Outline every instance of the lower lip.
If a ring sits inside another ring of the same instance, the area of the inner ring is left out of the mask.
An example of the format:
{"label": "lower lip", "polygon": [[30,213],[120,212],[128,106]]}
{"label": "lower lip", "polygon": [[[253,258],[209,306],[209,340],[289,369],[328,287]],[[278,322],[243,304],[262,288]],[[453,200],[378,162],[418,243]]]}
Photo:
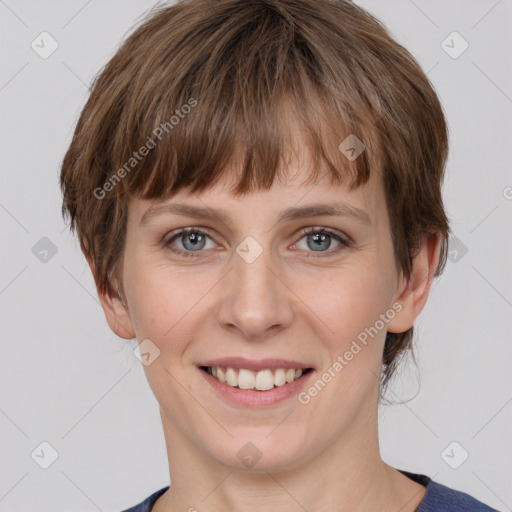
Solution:
{"label": "lower lip", "polygon": [[277,386],[268,391],[248,390],[242,390],[239,388],[233,387],[221,382],[202,369],[198,368],[199,371],[210,385],[226,400],[234,404],[249,407],[261,407],[270,406],[283,401],[292,396],[297,394],[315,372],[312,370],[293,381],[282,386]]}

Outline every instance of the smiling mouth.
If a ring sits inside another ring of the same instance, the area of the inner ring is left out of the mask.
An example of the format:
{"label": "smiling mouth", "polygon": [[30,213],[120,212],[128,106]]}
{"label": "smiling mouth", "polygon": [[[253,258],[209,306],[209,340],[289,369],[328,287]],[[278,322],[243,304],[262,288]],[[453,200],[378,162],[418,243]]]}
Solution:
{"label": "smiling mouth", "polygon": [[280,387],[299,379],[310,372],[312,368],[299,369],[285,368],[265,369],[257,371],[241,368],[225,367],[217,366],[215,367],[202,366],[198,367],[220,382],[224,383],[234,388],[245,390],[250,390],[265,391],[273,389],[275,387]]}

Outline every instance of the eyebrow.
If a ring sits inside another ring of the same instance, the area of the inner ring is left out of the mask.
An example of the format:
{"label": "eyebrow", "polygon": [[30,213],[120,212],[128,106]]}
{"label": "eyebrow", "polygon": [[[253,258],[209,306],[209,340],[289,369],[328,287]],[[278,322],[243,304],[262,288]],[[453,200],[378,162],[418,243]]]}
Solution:
{"label": "eyebrow", "polygon": [[[333,203],[334,204],[314,204],[301,207],[290,207],[281,212],[278,218],[278,222],[295,220],[299,219],[322,216],[340,216],[352,218],[366,224],[371,224],[371,220],[367,212],[353,205]],[[173,203],[155,207],[150,207],[144,214],[138,226],[142,227],[150,223],[156,217],[167,214],[173,214],[195,218],[216,221],[229,224],[230,219],[228,214],[223,210],[218,210],[207,207],[194,206],[182,203]]]}

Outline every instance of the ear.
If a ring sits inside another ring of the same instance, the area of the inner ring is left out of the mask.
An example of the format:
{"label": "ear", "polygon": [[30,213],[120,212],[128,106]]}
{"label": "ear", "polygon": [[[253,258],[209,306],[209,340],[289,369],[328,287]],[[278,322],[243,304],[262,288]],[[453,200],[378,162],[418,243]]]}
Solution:
{"label": "ear", "polygon": [[393,303],[398,302],[402,305],[402,308],[397,314],[388,324],[387,328],[388,332],[397,333],[401,333],[406,331],[413,326],[414,322],[421,312],[427,300],[434,274],[439,262],[441,245],[441,237],[435,233],[424,237],[420,251],[413,260],[413,267],[409,278],[401,277]]}
{"label": "ear", "polygon": [[[102,294],[97,287],[98,296],[108,324],[112,331],[118,336],[125,339],[132,339],[136,337],[131,318],[129,312],[126,299],[119,287],[119,284],[115,278],[111,276],[110,281],[113,290],[119,292],[119,297],[114,291],[114,296],[108,293]],[[88,260],[89,266],[93,275],[96,276],[95,270],[94,265]],[[95,276],[95,282],[98,283]]]}

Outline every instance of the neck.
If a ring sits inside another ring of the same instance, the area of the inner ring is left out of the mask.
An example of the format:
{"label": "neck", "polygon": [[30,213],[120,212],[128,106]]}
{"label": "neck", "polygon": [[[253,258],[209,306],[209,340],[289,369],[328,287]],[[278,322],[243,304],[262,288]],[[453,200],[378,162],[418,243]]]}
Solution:
{"label": "neck", "polygon": [[399,510],[403,512],[413,512],[421,501],[425,493],[425,489],[382,461],[380,457],[376,422],[362,431],[355,429],[320,453],[286,470],[275,471],[271,468],[261,469],[242,469],[222,464],[201,452],[177,431],[168,419],[163,421],[171,478],[171,488],[154,504],[153,512],[197,511],[210,512],[221,510],[243,512],[252,512],[259,510],[278,509],[283,512],[295,512],[300,509],[318,512],[368,512],[378,510]]}

